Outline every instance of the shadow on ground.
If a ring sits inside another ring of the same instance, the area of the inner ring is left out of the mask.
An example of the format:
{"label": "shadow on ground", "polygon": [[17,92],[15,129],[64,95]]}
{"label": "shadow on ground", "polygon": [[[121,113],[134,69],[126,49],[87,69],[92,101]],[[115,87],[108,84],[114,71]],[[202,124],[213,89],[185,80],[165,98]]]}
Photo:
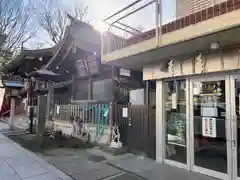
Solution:
{"label": "shadow on ground", "polygon": [[23,147],[31,151],[36,152],[42,152],[49,149],[66,148],[82,149],[91,148],[93,147],[93,144],[89,143],[85,143],[79,139],[74,137],[65,135],[58,138],[53,138],[49,136],[44,136],[40,138],[38,137],[34,134],[28,134],[24,133],[26,134],[17,134],[11,135],[7,134],[6,136],[10,139],[17,143]]}

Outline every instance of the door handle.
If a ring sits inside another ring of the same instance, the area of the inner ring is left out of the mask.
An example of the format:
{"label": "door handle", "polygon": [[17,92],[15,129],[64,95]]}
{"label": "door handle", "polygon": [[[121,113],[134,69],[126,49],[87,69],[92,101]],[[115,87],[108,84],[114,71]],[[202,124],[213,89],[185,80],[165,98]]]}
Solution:
{"label": "door handle", "polygon": [[233,116],[233,122],[236,123],[237,121],[237,115],[235,113]]}
{"label": "door handle", "polygon": [[235,149],[236,147],[236,140],[233,140],[232,143],[232,145]]}

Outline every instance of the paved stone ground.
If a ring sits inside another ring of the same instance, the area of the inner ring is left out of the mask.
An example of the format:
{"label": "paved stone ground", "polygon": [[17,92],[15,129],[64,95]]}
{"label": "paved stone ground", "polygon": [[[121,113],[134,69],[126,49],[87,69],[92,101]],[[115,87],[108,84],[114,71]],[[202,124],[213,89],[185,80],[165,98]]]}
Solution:
{"label": "paved stone ground", "polygon": [[[94,154],[92,154],[86,150],[82,150],[62,149],[54,149],[56,150],[51,150],[47,152],[43,155],[38,155],[40,156],[70,176],[74,179],[81,180],[89,180],[108,179],[112,179],[119,178],[120,176],[125,174],[124,172],[105,163],[104,159],[105,159],[103,156],[99,156]],[[99,160],[101,160],[98,162],[94,162],[94,159]],[[93,158],[95,157],[102,157],[104,158]]]}
{"label": "paved stone ground", "polygon": [[[138,156],[131,154],[127,154],[119,156],[113,156],[103,152],[97,147],[91,149],[83,150],[57,149],[59,150],[49,151],[45,154],[43,158],[57,167],[64,172],[65,172],[75,179],[80,180],[85,180],[83,179],[92,180],[100,179],[111,180],[170,180],[174,179],[189,180],[218,180],[215,178],[209,177],[201,174],[187,171],[186,170],[170,166],[156,163],[156,162],[148,158],[142,156]],[[106,160],[99,162],[93,162],[89,160],[91,156],[102,156],[106,158]]]}
{"label": "paved stone ground", "polygon": [[[0,180],[73,180],[70,177],[34,154],[25,149],[24,149],[4,136],[0,134]],[[4,130],[6,125],[0,122],[0,130]]]}
{"label": "paved stone ground", "polygon": [[[113,157],[111,155],[103,154],[97,149],[82,150],[70,149],[57,149],[46,151],[45,154],[34,154],[23,148],[6,137],[0,134],[0,180],[39,180],[66,180],[70,179],[81,180],[111,180],[140,180],[136,177],[119,169],[107,164],[105,156],[110,159]],[[0,133],[8,133],[8,125],[0,122]]]}
{"label": "paved stone ground", "polygon": [[[5,137],[0,135],[0,180],[9,180],[7,179],[15,180],[24,179],[22,180],[47,179],[45,180],[59,179],[66,180],[64,179],[86,180],[139,180],[143,179],[152,180],[166,180],[179,179],[183,180],[187,179],[202,180],[217,180],[214,178],[197,173],[187,171],[183,169],[173,167],[167,165],[159,164],[152,160],[142,156],[138,156],[131,154],[127,154],[120,156],[113,156],[103,152],[97,148],[84,150],[68,149],[56,149],[45,152],[45,154],[38,154],[38,158],[33,154],[15,144]],[[105,158],[105,160],[98,162],[93,162],[93,156],[100,156]],[[52,166],[45,162],[46,161],[53,165]],[[1,122],[0,124],[0,134],[1,132]],[[66,176],[67,173],[70,177]]]}
{"label": "paved stone ground", "polygon": [[122,159],[116,159],[108,161],[108,163],[125,171],[130,172],[136,175],[145,179],[152,180],[170,180],[174,179],[187,180],[218,180],[218,179],[204,175],[200,174],[201,173],[190,172],[186,170],[167,165],[161,164],[159,164],[152,160],[145,157],[139,156],[129,155],[129,156],[121,158]]}

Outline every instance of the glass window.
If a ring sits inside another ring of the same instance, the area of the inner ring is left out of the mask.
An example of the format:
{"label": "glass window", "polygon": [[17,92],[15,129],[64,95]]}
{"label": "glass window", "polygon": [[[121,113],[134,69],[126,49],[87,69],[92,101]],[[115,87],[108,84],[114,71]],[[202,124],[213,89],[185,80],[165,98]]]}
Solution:
{"label": "glass window", "polygon": [[240,174],[240,152],[239,154],[240,150],[240,79],[238,78],[236,79],[235,80],[235,103],[236,107],[235,112],[236,118],[237,116],[236,123],[237,123],[235,129],[236,127],[235,131],[237,128],[236,137],[237,135],[236,139],[238,141],[236,141],[237,157],[237,174],[239,178]]}
{"label": "glass window", "polygon": [[107,101],[111,101],[113,96],[113,84],[112,79],[105,79],[101,80],[97,80],[92,82],[92,99],[94,100]]}
{"label": "glass window", "polygon": [[144,89],[137,89],[135,90],[131,90],[130,93],[130,103],[133,105],[144,105]]}
{"label": "glass window", "polygon": [[186,155],[186,81],[184,80],[177,80],[175,81],[171,81],[165,82],[165,92],[164,96],[165,98],[165,102],[164,109],[165,107],[166,127],[166,150],[165,148],[166,155],[165,159],[173,160],[182,163],[186,163],[187,160]]}

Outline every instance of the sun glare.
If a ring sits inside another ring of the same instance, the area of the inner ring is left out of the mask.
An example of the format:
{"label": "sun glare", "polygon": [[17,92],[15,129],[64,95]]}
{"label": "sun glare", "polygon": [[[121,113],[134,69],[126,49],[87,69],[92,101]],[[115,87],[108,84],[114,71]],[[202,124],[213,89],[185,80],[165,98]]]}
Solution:
{"label": "sun glare", "polygon": [[94,26],[94,27],[96,30],[101,32],[102,33],[106,32],[107,30],[108,32],[108,25],[102,22],[97,22]]}

